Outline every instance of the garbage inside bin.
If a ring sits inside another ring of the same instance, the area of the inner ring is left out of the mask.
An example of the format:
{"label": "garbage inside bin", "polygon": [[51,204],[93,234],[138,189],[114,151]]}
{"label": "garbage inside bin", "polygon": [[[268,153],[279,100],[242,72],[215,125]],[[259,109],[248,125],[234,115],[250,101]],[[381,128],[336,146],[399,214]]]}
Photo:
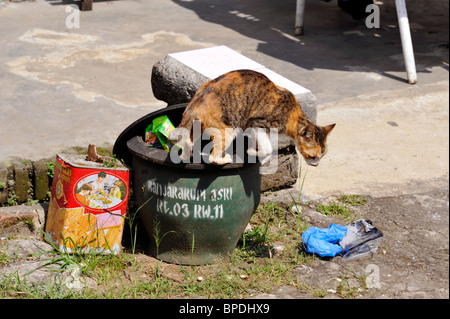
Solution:
{"label": "garbage inside bin", "polygon": [[146,128],[145,135],[145,141],[146,145],[153,147],[159,148],[163,148],[163,147],[156,133],[153,133],[152,130],[153,125],[151,124]]}
{"label": "garbage inside bin", "polygon": [[169,152],[172,146],[174,145],[169,139],[170,132],[175,129],[175,127],[166,115],[153,119],[152,123],[147,126],[145,133],[145,141],[148,146],[157,147],[162,147],[165,151]]}
{"label": "garbage inside bin", "polygon": [[373,226],[371,220],[361,219],[346,226],[332,224],[327,228],[310,227],[302,234],[303,244],[308,253],[316,254],[322,257],[334,257],[338,255],[349,260],[367,255],[376,251],[381,241],[383,234],[379,229]]}

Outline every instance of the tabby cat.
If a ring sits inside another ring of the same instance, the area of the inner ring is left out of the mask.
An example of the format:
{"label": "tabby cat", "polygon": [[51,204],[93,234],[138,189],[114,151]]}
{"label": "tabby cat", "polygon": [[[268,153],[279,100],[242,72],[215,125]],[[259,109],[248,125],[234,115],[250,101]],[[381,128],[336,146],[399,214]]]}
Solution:
{"label": "tabby cat", "polygon": [[[300,105],[292,93],[285,89],[276,85],[264,75],[258,72],[250,70],[237,70],[232,71],[202,85],[184,111],[181,123],[171,134],[171,139],[178,142],[183,148],[184,157],[191,155],[193,143],[192,138],[192,133],[186,138],[180,139],[180,128],[191,133],[195,119],[201,122],[201,132],[210,133],[213,144],[212,151],[209,159],[212,164],[222,165],[232,162],[230,155],[225,151],[235,138],[235,128],[240,128],[244,131],[249,128],[261,128],[265,130],[272,128],[278,129],[278,133],[284,134],[291,138],[295,141],[297,152],[301,152],[308,165],[316,166],[326,151],[326,137],[336,125],[318,126],[311,122],[302,110]],[[257,129],[254,137],[256,143],[246,151],[249,154],[261,156],[272,154],[272,150],[269,139],[266,133],[261,134],[261,130]]]}

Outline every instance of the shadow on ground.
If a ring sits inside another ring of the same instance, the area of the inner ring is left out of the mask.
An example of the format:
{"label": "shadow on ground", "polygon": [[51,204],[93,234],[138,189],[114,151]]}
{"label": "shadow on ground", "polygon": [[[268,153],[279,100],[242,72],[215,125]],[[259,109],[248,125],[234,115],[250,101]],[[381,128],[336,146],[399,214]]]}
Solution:
{"label": "shadow on ground", "polygon": [[[310,70],[319,69],[350,71],[374,71],[384,76],[404,82],[407,80],[387,72],[404,72],[403,57],[395,5],[392,0],[379,5],[380,11],[381,28],[366,28],[364,19],[356,20],[338,7],[337,1],[326,2],[317,0],[306,1],[305,18],[305,36],[296,38],[293,33],[296,0],[290,0],[281,2],[268,0],[231,1],[209,0],[172,0],[177,4],[196,13],[200,19],[229,28],[243,35],[260,41],[256,51]],[[430,67],[440,66],[448,70],[449,55],[448,50],[448,1],[433,0],[428,2],[418,1],[408,1],[408,12],[418,73],[431,73]],[[344,45],[346,50],[341,50]]]}

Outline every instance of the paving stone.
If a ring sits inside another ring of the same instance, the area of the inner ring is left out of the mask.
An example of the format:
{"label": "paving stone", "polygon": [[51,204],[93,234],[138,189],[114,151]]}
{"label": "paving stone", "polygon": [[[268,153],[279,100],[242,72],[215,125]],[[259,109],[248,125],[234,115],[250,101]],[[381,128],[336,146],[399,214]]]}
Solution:
{"label": "paving stone", "polygon": [[0,205],[6,203],[8,199],[8,181],[7,176],[8,171],[7,166],[0,162]]}
{"label": "paving stone", "polygon": [[34,174],[35,178],[34,179],[34,196],[36,200],[46,200],[48,192],[50,190],[49,185],[49,177],[47,173],[48,171],[47,162],[46,158],[33,163]]}
{"label": "paving stone", "polygon": [[23,203],[27,201],[30,197],[29,198],[30,181],[29,176],[30,172],[28,166],[22,162],[18,162],[13,164],[14,170],[15,188],[15,192],[16,198],[19,203]]}

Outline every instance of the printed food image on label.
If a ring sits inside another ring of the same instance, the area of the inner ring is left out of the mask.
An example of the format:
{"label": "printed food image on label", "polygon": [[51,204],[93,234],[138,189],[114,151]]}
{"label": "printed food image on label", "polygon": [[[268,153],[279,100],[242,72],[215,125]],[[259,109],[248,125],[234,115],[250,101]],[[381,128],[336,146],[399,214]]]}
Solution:
{"label": "printed food image on label", "polygon": [[113,208],[121,204],[123,200],[125,200],[127,196],[127,188],[125,183],[118,177],[107,173],[101,170],[99,173],[88,175],[83,177],[78,181],[74,190],[76,200],[82,205],[94,209],[98,209],[100,210]]}

